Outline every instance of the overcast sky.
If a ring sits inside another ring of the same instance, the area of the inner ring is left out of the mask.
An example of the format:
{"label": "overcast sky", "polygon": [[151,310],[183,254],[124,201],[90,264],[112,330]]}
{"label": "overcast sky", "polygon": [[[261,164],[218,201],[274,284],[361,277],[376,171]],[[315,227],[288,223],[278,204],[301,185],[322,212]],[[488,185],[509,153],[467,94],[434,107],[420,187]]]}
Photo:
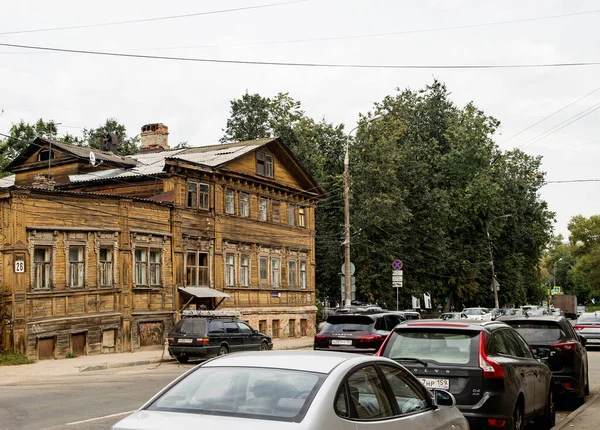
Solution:
{"label": "overcast sky", "polygon": [[[599,83],[600,66],[510,69],[357,69],[296,67],[168,61],[38,51],[0,46],[0,132],[7,133],[12,123],[42,118],[60,123],[59,133],[80,134],[83,127],[96,127],[112,116],[126,125],[129,135],[136,135],[145,123],[162,122],[169,126],[171,145],[186,141],[195,146],[217,143],[229,113],[229,101],[247,91],[269,97],[284,91],[301,102],[308,115],[353,127],[359,115],[398,87],[422,88],[436,77],[446,83],[458,106],[470,101],[502,122],[497,141],[504,150],[519,147],[530,154],[541,155],[548,180],[600,179],[597,159],[600,154],[599,111],[594,111],[600,101]],[[0,43],[149,55],[252,61],[387,65],[488,65],[537,64],[599,61],[600,2],[589,0],[310,0],[293,2],[288,0],[160,1],[11,1],[3,1]],[[540,193],[557,215],[556,232],[568,236],[567,224],[572,215],[600,215],[600,182],[547,184]],[[13,33],[21,31],[131,21],[148,20],[143,22],[50,31]],[[162,20],[147,19],[277,4],[273,6]],[[559,113],[511,139],[507,139],[564,107]],[[480,25],[508,21],[521,21],[494,25]]]}

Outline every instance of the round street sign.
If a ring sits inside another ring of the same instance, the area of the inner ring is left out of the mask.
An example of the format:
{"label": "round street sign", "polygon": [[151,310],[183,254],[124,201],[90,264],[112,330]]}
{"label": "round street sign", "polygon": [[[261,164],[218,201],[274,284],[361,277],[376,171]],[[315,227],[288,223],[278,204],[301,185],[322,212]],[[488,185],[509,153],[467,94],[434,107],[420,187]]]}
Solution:
{"label": "round street sign", "polygon": [[[354,263],[351,262],[350,265],[350,276],[353,276],[355,272],[355,267]],[[346,275],[345,274],[345,265],[346,264],[342,265],[341,270],[342,274]]]}
{"label": "round street sign", "polygon": [[401,270],[403,266],[403,264],[401,260],[396,260],[392,262],[392,266],[393,270]]}

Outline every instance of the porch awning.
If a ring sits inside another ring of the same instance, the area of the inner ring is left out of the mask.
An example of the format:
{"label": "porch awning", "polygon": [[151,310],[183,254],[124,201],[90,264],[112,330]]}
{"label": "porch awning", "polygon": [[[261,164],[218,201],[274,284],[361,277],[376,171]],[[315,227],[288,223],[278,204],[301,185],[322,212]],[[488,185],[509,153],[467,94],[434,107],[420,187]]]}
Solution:
{"label": "porch awning", "polygon": [[209,298],[213,297],[224,298],[229,298],[230,295],[209,287],[178,287],[179,291],[199,298]]}

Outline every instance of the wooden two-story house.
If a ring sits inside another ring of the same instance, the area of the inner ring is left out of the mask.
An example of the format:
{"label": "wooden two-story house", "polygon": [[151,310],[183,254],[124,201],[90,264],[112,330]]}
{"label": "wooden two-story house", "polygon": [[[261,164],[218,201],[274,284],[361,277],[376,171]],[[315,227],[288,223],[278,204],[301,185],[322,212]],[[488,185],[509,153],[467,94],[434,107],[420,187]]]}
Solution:
{"label": "wooden two-story house", "polygon": [[321,189],[279,138],[170,150],[167,127],[160,123],[142,127],[141,153],[124,157],[109,151],[98,151],[40,138],[36,139],[8,167],[15,174],[0,181],[0,280],[5,299],[5,319],[1,321],[3,346],[23,351],[32,359],[60,358],[69,353],[84,354],[130,351],[144,345],[161,344],[182,309],[237,309],[256,328],[277,338],[315,335],[315,205]]}

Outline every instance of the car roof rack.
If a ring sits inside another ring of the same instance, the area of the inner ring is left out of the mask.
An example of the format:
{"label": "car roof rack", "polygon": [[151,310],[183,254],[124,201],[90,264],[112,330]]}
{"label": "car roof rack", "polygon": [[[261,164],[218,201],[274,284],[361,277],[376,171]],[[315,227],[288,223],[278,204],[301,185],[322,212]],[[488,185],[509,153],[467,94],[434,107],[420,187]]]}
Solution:
{"label": "car roof rack", "polygon": [[187,317],[200,317],[223,318],[238,318],[243,314],[239,311],[234,311],[212,310],[183,310],[181,313],[182,316]]}

